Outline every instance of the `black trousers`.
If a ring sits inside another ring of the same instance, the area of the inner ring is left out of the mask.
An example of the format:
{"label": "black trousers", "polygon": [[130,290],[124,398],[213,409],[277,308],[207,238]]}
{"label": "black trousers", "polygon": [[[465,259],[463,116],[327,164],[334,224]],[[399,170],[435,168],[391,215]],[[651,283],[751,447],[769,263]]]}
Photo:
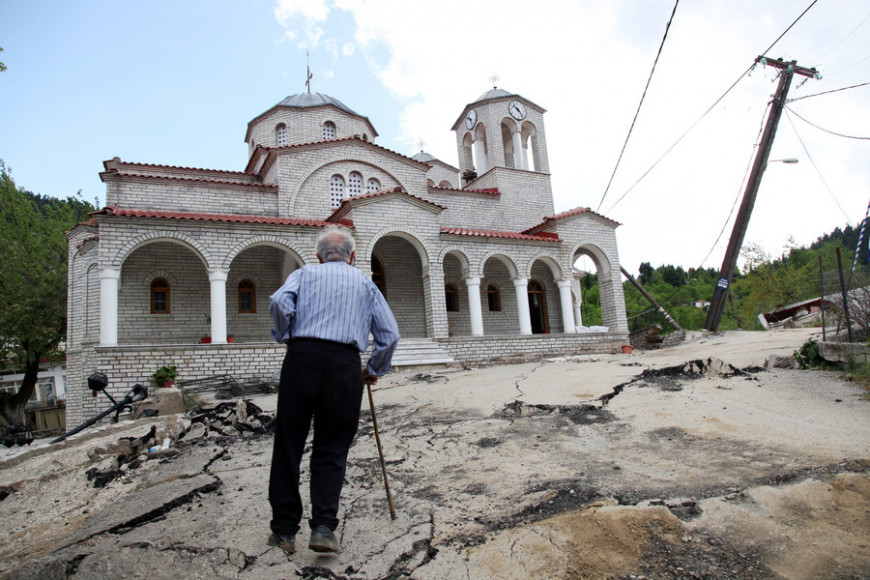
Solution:
{"label": "black trousers", "polygon": [[271,529],[274,533],[293,535],[298,532],[303,510],[299,487],[301,461],[310,426],[313,418],[314,433],[310,464],[311,528],[323,524],[335,531],[338,524],[337,512],[345,474],[347,454],[358,427],[363,389],[360,353],[355,347],[316,339],[294,339],[289,344],[282,367],[277,407],[275,437],[269,487],[269,498],[272,509]]}

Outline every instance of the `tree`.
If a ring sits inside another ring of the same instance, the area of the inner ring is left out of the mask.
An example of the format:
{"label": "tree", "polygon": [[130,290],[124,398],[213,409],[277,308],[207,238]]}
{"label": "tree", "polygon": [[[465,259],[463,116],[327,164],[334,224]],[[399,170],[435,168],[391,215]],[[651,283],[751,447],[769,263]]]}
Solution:
{"label": "tree", "polygon": [[[6,71],[7,69],[6,65],[2,62],[0,62],[0,72]],[[3,48],[1,46],[0,48],[0,52],[3,52]]]}
{"label": "tree", "polygon": [[60,358],[59,345],[64,339],[66,331],[67,265],[68,244],[64,232],[76,225],[77,217],[94,208],[90,204],[74,198],[63,200],[38,196],[17,187],[0,159],[0,334],[0,364],[24,372],[24,379],[17,394],[0,393],[0,416],[13,425],[24,425],[24,408],[34,392],[41,360]]}

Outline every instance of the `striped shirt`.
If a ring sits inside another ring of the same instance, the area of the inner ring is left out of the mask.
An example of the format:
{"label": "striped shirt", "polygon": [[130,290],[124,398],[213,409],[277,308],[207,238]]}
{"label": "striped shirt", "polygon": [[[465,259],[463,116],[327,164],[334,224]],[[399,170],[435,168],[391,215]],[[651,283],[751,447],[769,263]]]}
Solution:
{"label": "striped shirt", "polygon": [[362,352],[367,349],[370,333],[373,339],[373,351],[366,368],[372,376],[382,376],[390,370],[392,357],[399,339],[397,323],[385,299],[373,282],[358,269],[341,260],[320,264],[303,266],[292,273],[281,287],[270,298],[270,310],[275,326],[271,336],[279,343],[287,342],[291,338],[314,338],[352,345]]}

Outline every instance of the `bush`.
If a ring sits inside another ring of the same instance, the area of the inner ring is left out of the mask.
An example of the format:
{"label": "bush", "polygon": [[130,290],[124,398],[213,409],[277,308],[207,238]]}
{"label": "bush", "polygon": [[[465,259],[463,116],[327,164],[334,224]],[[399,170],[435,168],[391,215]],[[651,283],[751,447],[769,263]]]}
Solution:
{"label": "bush", "polygon": [[802,345],[799,350],[794,352],[794,356],[801,369],[835,369],[837,366],[821,357],[819,346],[817,340],[810,338]]}

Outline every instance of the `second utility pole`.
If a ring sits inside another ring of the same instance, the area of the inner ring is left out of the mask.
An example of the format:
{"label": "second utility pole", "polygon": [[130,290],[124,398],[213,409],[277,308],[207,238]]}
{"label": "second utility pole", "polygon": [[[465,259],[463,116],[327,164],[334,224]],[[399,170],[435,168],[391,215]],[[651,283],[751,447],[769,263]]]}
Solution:
{"label": "second utility pole", "polygon": [[809,69],[795,65],[796,61],[786,62],[782,59],[770,60],[760,55],[755,61],[781,70],[779,83],[771,104],[770,111],[736,219],[722,265],[713,298],[709,307],[704,329],[715,332],[718,328],[739,253],[742,246],[763,173],[766,167],[782,111],[794,74],[810,77],[818,76],[815,68]]}

